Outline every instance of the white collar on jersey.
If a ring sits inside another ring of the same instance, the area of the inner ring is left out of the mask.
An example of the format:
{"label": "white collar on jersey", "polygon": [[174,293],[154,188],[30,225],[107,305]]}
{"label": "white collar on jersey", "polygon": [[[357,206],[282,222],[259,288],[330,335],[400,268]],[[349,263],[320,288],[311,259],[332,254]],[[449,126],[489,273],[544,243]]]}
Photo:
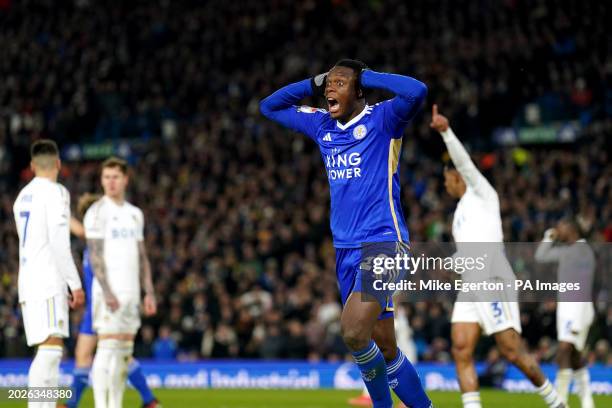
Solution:
{"label": "white collar on jersey", "polygon": [[123,208],[126,202],[125,198],[121,204],[120,204],[116,202],[111,198],[105,195],[104,194],[103,198],[105,201],[114,206],[119,208]]}
{"label": "white collar on jersey", "polygon": [[345,130],[352,125],[358,122],[365,114],[370,112],[370,106],[366,104],[363,110],[356,116],[344,125],[342,124],[338,121],[336,121],[337,127],[338,127],[342,130]]}

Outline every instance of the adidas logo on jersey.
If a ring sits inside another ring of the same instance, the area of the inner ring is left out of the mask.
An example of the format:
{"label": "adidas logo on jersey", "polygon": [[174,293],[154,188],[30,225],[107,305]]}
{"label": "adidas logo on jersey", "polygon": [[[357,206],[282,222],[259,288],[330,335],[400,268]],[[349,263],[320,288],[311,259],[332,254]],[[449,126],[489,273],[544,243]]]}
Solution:
{"label": "adidas logo on jersey", "polygon": [[332,139],[330,134],[329,132],[323,137],[323,141],[330,142],[332,141]]}

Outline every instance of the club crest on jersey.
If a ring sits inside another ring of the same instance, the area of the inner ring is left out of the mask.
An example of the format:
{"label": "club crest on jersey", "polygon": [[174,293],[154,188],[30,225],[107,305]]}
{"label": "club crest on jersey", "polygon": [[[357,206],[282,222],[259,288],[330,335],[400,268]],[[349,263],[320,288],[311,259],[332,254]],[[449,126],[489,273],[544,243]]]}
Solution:
{"label": "club crest on jersey", "polygon": [[353,135],[356,140],[360,140],[366,137],[367,131],[367,130],[366,126],[362,124],[355,127],[353,131]]}

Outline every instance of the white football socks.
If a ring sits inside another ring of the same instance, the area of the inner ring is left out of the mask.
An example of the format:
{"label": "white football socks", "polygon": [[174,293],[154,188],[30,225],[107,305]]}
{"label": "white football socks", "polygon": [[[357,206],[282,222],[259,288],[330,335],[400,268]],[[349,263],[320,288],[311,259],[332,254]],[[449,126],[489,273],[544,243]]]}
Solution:
{"label": "white football socks", "polygon": [[127,377],[128,365],[129,360],[133,352],[133,342],[129,341],[122,341],[114,339],[103,339],[98,342],[98,347],[93,361],[92,372],[94,395],[94,399],[96,408],[120,408],[122,405],[122,400]]}
{"label": "white football socks", "polygon": [[478,391],[473,391],[475,392],[470,392],[464,393],[461,395],[463,406],[465,408],[482,408],[480,395]]}
{"label": "white football socks", "polygon": [[[59,380],[59,366],[61,361],[63,349],[62,346],[52,345],[41,345],[38,348],[35,356],[30,366],[28,376],[28,387],[57,387]],[[33,408],[54,408],[57,402],[28,402],[28,407]]]}
{"label": "white football socks", "polygon": [[556,383],[556,389],[558,394],[560,398],[563,402],[567,403],[569,394],[570,386],[572,379],[573,370],[568,368],[566,368],[557,370]]}
{"label": "white football socks", "polygon": [[537,391],[539,395],[543,398],[547,405],[551,408],[556,408],[565,406],[564,402],[562,401],[557,392],[548,379],[546,379],[545,383],[538,387],[537,386]]}
{"label": "white football socks", "polygon": [[576,387],[581,403],[581,408],[594,408],[594,403],[591,389],[590,384],[590,376],[587,366],[575,371],[573,377],[576,383]]}

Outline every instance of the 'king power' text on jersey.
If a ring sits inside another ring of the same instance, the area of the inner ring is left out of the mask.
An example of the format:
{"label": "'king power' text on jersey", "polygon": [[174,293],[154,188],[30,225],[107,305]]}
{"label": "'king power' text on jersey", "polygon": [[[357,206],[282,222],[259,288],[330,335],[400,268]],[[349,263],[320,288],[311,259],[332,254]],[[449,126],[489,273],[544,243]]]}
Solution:
{"label": "'king power' text on jersey", "polygon": [[[331,198],[331,228],[336,248],[357,248],[366,242],[408,241],[409,236],[400,201],[399,157],[401,149],[401,138],[405,127],[421,105],[426,93],[425,85],[411,78],[389,74],[384,74],[367,71],[362,75],[362,85],[368,87],[379,87],[397,93],[396,97],[371,106],[366,105],[362,112],[345,124],[333,119],[326,110],[303,106],[292,105],[311,92],[309,82],[305,81],[289,85],[264,100],[261,106],[264,115],[308,136],[318,144],[329,181]],[[400,99],[401,91],[405,91]]]}

